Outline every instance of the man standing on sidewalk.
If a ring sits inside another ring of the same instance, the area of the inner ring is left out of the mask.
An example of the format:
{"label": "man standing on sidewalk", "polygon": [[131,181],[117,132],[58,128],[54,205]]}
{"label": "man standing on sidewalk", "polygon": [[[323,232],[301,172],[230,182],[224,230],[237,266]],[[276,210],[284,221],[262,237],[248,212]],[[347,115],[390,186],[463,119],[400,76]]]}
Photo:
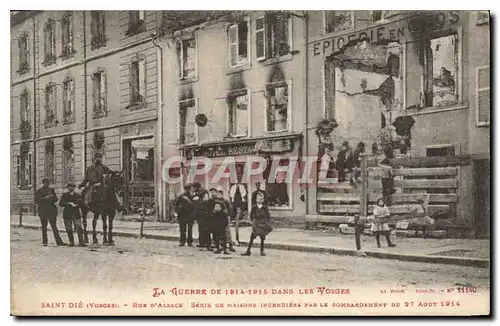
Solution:
{"label": "man standing on sidewalk", "polygon": [[79,246],[85,246],[80,211],[80,207],[83,201],[82,196],[75,192],[76,185],[73,183],[68,183],[67,186],[68,192],[66,192],[61,196],[60,205],[62,207],[64,207],[63,213],[63,217],[66,230],[71,247],[75,245],[74,241],[73,230],[73,225],[78,237],[79,242]]}
{"label": "man standing on sidewalk", "polygon": [[57,213],[58,213],[56,205],[58,199],[55,193],[54,189],[49,187],[49,181],[46,177],[42,181],[43,186],[36,191],[35,201],[38,206],[38,211],[41,223],[42,233],[42,242],[43,246],[47,246],[48,242],[47,233],[47,226],[49,222],[57,245],[61,246],[65,245],[60,236],[58,231],[57,224]]}

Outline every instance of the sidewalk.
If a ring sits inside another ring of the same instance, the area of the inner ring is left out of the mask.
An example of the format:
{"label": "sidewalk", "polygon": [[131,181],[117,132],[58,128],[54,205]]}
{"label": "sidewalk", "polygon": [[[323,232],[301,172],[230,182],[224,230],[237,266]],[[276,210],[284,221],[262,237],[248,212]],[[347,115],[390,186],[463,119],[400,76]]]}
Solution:
{"label": "sidewalk", "polygon": [[[386,248],[385,239],[381,237],[382,248],[377,248],[374,237],[362,235],[362,250],[366,256],[387,259],[420,262],[449,264],[482,267],[489,267],[490,262],[490,241],[486,239],[429,239],[392,237],[398,247],[392,248]],[[363,254],[355,249],[354,235],[347,235],[331,232],[285,228],[275,228],[266,241],[266,248],[275,249],[314,252],[328,252],[334,254],[357,256]],[[158,222],[144,221],[143,236],[147,238],[174,241],[179,241],[179,230],[178,225],[165,222]],[[134,237],[139,237],[141,223],[134,221],[122,221],[119,214],[114,221],[113,233],[117,236]],[[23,227],[30,228],[40,228],[40,218],[28,215],[23,217]],[[244,227],[239,230],[241,242],[246,245],[250,237],[251,227]],[[11,226],[19,226],[19,215],[11,215]],[[193,228],[193,236],[195,240],[199,237],[196,223]],[[58,226],[60,230],[64,230],[62,217],[58,217]],[[87,225],[88,232],[92,227],[92,219],[89,217]],[[97,231],[102,231],[102,222],[100,219],[97,226]],[[232,231],[233,240],[235,240],[234,227]]]}

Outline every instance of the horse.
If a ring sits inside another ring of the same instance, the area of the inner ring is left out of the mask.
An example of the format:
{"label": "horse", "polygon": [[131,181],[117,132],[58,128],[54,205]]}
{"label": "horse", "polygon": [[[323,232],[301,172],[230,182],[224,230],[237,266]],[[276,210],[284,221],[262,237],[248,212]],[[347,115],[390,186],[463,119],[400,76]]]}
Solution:
{"label": "horse", "polygon": [[[92,200],[87,207],[85,204],[81,209],[83,219],[84,239],[88,244],[87,223],[86,218],[89,211],[93,212],[92,231],[92,239],[94,244],[98,243],[96,228],[99,217],[102,217],[103,229],[103,245],[114,245],[113,234],[112,236],[113,221],[117,211],[121,211],[123,208],[117,197],[122,195],[122,187],[123,183],[122,172],[117,171],[113,171],[104,177],[103,183],[93,187]],[[85,188],[84,192],[89,191],[89,188]]]}

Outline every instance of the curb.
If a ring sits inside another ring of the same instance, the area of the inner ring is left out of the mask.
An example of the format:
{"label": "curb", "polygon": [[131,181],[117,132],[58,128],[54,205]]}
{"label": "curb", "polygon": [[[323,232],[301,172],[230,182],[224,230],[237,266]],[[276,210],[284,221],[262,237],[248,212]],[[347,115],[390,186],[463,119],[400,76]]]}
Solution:
{"label": "curb", "polygon": [[[484,268],[490,267],[490,261],[486,259],[448,256],[435,256],[425,255],[405,254],[376,251],[359,251],[354,249],[340,248],[322,247],[294,244],[272,243],[266,243],[264,248],[269,249],[304,252],[325,253],[336,255],[362,257],[367,257],[396,260],[408,262],[417,262],[439,264],[444,264],[475,267]],[[179,241],[180,237],[178,236],[154,234],[143,234],[143,239],[147,239],[173,241]],[[124,231],[114,231],[113,235],[126,238],[140,238],[139,234],[135,234]],[[42,227],[33,225],[26,225],[20,226],[16,224],[11,224],[11,227],[39,230]],[[244,246],[248,245],[248,241],[239,241]],[[66,230],[60,230],[60,233],[66,233]],[[98,234],[102,235],[103,231],[97,231]]]}

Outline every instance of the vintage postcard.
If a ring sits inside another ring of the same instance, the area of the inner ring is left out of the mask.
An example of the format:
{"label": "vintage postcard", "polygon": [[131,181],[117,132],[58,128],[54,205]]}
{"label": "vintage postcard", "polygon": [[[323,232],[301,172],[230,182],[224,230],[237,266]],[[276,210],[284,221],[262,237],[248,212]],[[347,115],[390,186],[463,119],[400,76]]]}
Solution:
{"label": "vintage postcard", "polygon": [[10,89],[11,93],[10,176],[11,315],[19,316],[207,316],[352,316],[367,315],[484,316],[490,314],[490,229],[491,203],[490,176],[491,44],[489,11],[330,10],[218,11],[47,11],[25,10],[10,12]]}

